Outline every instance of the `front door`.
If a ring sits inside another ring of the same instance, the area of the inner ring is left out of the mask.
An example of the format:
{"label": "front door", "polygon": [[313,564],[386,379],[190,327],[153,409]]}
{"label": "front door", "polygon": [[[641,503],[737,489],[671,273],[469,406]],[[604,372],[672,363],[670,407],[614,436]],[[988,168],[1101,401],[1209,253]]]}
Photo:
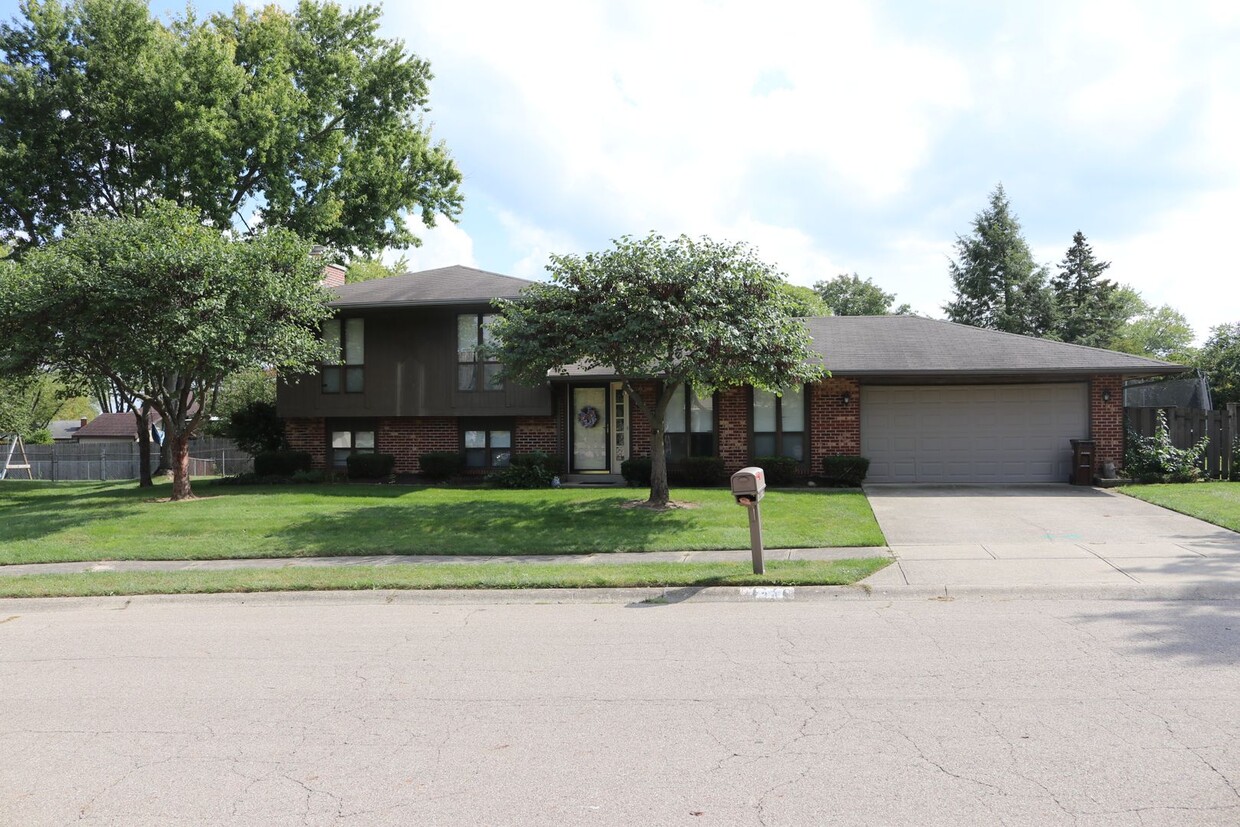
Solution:
{"label": "front door", "polygon": [[608,419],[609,411],[608,388],[604,386],[578,386],[571,389],[570,429],[571,437],[572,471],[576,473],[589,472],[605,473],[610,469],[609,454]]}

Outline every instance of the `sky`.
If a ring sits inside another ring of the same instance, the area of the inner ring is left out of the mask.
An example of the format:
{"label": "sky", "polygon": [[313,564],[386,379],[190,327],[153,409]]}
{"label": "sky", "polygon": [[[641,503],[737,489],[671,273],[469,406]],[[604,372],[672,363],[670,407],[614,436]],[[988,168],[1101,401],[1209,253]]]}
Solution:
{"label": "sky", "polygon": [[[1240,271],[1234,253],[1240,229],[1240,4],[1234,0],[974,2],[731,2],[727,0],[574,0],[532,3],[404,0],[385,4],[384,31],[433,65],[429,122],[464,172],[464,210],[459,223],[418,230],[425,243],[405,253],[415,271],[457,263],[529,278],[545,278],[549,254],[599,251],[620,235],[683,234],[746,242],[800,285],[856,271],[927,315],[939,317],[952,292],[948,269],[957,235],[964,234],[1001,181],[1036,257],[1053,269],[1081,229],[1116,281],[1134,286],[1153,304],[1170,304],[1185,314],[1201,339],[1212,325],[1240,321]],[[160,14],[182,11],[183,0],[154,0]],[[228,4],[199,1],[199,12]]]}

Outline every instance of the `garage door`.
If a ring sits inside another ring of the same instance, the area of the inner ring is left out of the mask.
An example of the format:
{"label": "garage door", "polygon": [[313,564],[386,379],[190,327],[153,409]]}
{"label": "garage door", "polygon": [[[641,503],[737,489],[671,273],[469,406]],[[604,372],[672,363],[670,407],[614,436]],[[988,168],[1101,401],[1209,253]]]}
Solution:
{"label": "garage door", "polygon": [[861,454],[872,459],[866,482],[1067,482],[1071,467],[1070,439],[1088,437],[1088,396],[1086,383],[1032,385],[861,387]]}

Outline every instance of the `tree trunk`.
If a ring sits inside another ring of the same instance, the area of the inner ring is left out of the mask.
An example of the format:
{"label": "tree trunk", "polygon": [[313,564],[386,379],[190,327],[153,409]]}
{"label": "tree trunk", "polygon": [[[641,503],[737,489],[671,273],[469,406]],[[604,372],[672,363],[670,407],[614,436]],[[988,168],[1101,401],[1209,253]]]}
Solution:
{"label": "tree trunk", "polygon": [[177,434],[171,438],[173,458],[173,492],[170,500],[176,501],[193,498],[190,482],[189,461],[189,439],[187,434]]}
{"label": "tree trunk", "polygon": [[158,476],[166,477],[172,474],[173,468],[172,448],[171,441],[166,434],[160,445],[160,462],[154,473]]}
{"label": "tree trunk", "polygon": [[670,499],[670,494],[667,476],[666,449],[664,443],[664,427],[661,421],[656,425],[652,424],[651,431],[651,488],[647,505],[662,507],[667,505]]}
{"label": "tree trunk", "polygon": [[139,488],[148,488],[153,486],[150,464],[151,456],[151,435],[149,406],[145,403],[133,411],[137,421],[139,454]]}

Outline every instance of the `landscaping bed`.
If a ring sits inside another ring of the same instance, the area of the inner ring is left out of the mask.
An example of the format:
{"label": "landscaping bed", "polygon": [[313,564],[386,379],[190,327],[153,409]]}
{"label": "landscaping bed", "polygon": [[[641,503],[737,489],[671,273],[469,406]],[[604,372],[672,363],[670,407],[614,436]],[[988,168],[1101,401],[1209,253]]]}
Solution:
{"label": "landscaping bed", "polygon": [[[193,485],[199,499],[177,503],[158,502],[170,494],[167,483],[143,491],[130,482],[107,483],[89,482],[60,483],[9,481],[0,484],[0,564],[90,560],[157,559],[168,560],[387,554],[554,554],[749,548],[747,515],[724,489],[673,489],[673,498],[692,507],[659,511],[621,506],[647,495],[642,489],[555,489],[523,490],[375,485],[230,486],[199,479]],[[771,548],[877,546],[885,543],[865,496],[860,490],[793,489],[769,491],[762,505],[766,545]]]}

